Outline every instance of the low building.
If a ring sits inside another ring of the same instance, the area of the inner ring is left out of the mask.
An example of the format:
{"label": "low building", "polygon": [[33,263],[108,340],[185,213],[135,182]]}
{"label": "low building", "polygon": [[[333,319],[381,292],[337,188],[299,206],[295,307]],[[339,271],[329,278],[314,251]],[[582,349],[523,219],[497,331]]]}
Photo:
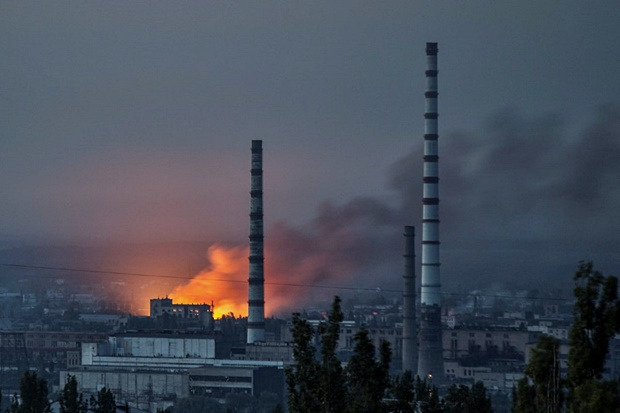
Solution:
{"label": "low building", "polygon": [[161,368],[172,368],[176,367],[187,368],[197,367],[216,357],[215,356],[215,340],[209,336],[202,334],[155,333],[122,333],[107,337],[107,341],[102,343],[85,343],[82,347],[82,366],[132,367],[137,368],[152,368],[157,365]]}
{"label": "low building", "polygon": [[206,329],[212,329],[214,324],[212,306],[205,303],[199,304],[174,304],[172,299],[168,298],[156,298],[150,300],[150,317],[155,318],[166,316],[173,317],[180,320],[186,320],[196,322]]}
{"label": "low building", "polygon": [[188,371],[177,371],[134,369],[128,369],[100,366],[92,367],[80,367],[61,370],[59,374],[60,383],[65,383],[68,375],[75,376],[79,389],[88,401],[89,396],[95,395],[104,387],[112,391],[118,404],[126,403],[133,408],[138,408],[154,412],[158,408],[164,408],[170,406],[177,397],[187,397],[189,393]]}
{"label": "low building", "polygon": [[443,357],[447,360],[480,359],[499,359],[525,361],[526,345],[535,341],[535,339],[540,333],[532,332],[522,329],[505,327],[501,328],[497,328],[487,327],[483,328],[471,327],[457,327],[453,329],[444,329],[442,333],[443,349]]}
{"label": "low building", "polygon": [[87,398],[105,387],[111,390],[119,403],[127,403],[130,407],[154,411],[170,406],[175,398],[188,396],[192,394],[203,394],[220,398],[231,392],[259,395],[263,390],[278,394],[282,402],[284,398],[284,365],[283,361],[215,359],[215,341],[211,336],[203,334],[157,333],[136,332],[111,335],[102,343],[82,343],[81,364],[60,371],[59,376],[60,383],[64,383],[68,374],[76,377],[79,389]]}
{"label": "low building", "polygon": [[265,342],[257,342],[249,344],[245,347],[245,353],[234,358],[248,360],[275,361],[280,361],[286,364],[291,364],[293,361],[293,342],[281,342],[267,341]]}
{"label": "low building", "polygon": [[223,398],[230,393],[244,393],[249,395],[258,396],[264,392],[269,392],[277,394],[281,402],[283,401],[285,392],[284,385],[285,381],[284,370],[281,365],[277,366],[255,366],[213,365],[189,370],[189,390],[192,395],[203,395],[218,398]]}

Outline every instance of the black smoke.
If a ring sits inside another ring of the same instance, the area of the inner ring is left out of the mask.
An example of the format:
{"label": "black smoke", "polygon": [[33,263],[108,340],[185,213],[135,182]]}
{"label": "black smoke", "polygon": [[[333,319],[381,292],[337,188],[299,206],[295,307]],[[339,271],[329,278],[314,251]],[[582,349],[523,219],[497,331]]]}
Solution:
{"label": "black smoke", "polygon": [[[620,106],[606,104],[590,114],[586,127],[576,132],[568,120],[554,114],[530,116],[513,109],[505,109],[493,115],[476,131],[451,131],[440,136],[440,197],[442,253],[442,280],[446,289],[487,286],[491,283],[516,288],[566,286],[578,261],[591,258],[606,272],[618,271],[614,264],[620,261],[617,247],[620,231]],[[422,148],[421,138],[410,151],[390,167],[386,183],[393,192],[389,199],[358,197],[343,203],[327,201],[320,207],[314,219],[303,228],[293,228],[281,221],[268,231],[267,248],[274,248],[274,262],[277,268],[291,268],[291,280],[307,283],[342,284],[369,287],[400,288],[402,271],[403,225],[417,226],[418,245],[421,238]],[[303,262],[313,262],[312,272],[295,271]]]}

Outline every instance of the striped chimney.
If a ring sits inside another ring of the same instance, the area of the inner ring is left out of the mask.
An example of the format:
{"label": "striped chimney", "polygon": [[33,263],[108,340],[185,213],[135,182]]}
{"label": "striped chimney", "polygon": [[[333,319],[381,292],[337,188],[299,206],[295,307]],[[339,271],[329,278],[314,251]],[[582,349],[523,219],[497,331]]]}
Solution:
{"label": "striped chimney", "polygon": [[251,344],[258,341],[264,341],[265,337],[264,298],[264,266],[263,243],[263,199],[262,140],[253,140],[251,148],[252,157],[251,164],[250,219],[249,252],[249,278],[247,343]]}
{"label": "striped chimney", "polygon": [[415,310],[416,302],[415,255],[415,227],[411,226],[404,226],[404,268],[403,315],[402,350],[402,371],[410,370],[414,375],[417,371],[418,359],[418,352],[416,328],[416,314]]}
{"label": "striped chimney", "polygon": [[440,252],[439,229],[439,167],[438,144],[438,120],[437,43],[426,43],[426,49],[427,61],[425,103],[423,190],[422,248],[421,271],[421,293],[419,354],[418,375],[423,378],[431,378],[436,381],[442,381],[444,372],[443,367],[441,316]]}

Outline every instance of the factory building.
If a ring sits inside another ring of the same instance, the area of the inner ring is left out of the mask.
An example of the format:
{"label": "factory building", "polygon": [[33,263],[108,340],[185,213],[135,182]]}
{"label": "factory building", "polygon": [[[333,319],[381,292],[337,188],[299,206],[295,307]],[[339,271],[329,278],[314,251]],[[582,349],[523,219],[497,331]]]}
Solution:
{"label": "factory building", "polygon": [[175,398],[186,397],[196,394],[206,395],[222,399],[227,393],[244,393],[257,396],[264,391],[275,393],[284,401],[284,361],[215,359],[215,341],[211,336],[203,334],[157,333],[123,333],[110,336],[103,342],[81,343],[81,364],[59,371],[60,383],[64,383],[68,374],[76,377],[80,391],[89,397],[105,387],[113,392],[119,404],[127,403],[130,407],[153,411],[166,408],[173,404]]}
{"label": "factory building", "polygon": [[213,365],[189,370],[189,392],[193,395],[203,395],[218,398],[222,398],[231,393],[242,393],[254,396],[258,396],[264,392],[274,393],[278,395],[281,400],[284,400],[285,393],[284,376],[284,371],[281,366],[247,366],[243,367],[227,365]]}
{"label": "factory building", "polygon": [[167,298],[156,298],[150,300],[150,318],[156,318],[166,316],[173,317],[182,322],[187,320],[188,324],[194,324],[199,325],[205,329],[212,329],[214,324],[213,315],[213,306],[205,303],[199,304],[174,304],[172,299]]}

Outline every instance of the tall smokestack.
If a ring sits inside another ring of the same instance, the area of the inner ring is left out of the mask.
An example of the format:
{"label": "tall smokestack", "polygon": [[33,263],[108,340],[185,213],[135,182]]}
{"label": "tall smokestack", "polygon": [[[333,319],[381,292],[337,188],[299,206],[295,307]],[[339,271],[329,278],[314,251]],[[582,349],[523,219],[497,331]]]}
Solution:
{"label": "tall smokestack", "polygon": [[414,375],[417,371],[418,359],[418,352],[415,313],[416,290],[415,285],[415,228],[412,226],[404,226],[404,238],[405,242],[404,249],[404,269],[403,316],[402,349],[402,371],[410,370]]}
{"label": "tall smokestack", "polygon": [[439,209],[438,120],[437,43],[426,43],[427,66],[426,75],[427,85],[425,96],[425,113],[423,195],[422,246],[421,275],[421,295],[419,353],[418,375],[422,378],[431,378],[436,382],[441,382],[444,376],[442,344],[441,313],[440,254],[439,229]]}
{"label": "tall smokestack", "polygon": [[251,344],[258,341],[264,341],[265,335],[264,306],[264,266],[263,243],[263,202],[262,140],[253,140],[251,150],[252,155],[251,162],[250,221],[249,250],[249,275],[248,316],[247,343]]}

